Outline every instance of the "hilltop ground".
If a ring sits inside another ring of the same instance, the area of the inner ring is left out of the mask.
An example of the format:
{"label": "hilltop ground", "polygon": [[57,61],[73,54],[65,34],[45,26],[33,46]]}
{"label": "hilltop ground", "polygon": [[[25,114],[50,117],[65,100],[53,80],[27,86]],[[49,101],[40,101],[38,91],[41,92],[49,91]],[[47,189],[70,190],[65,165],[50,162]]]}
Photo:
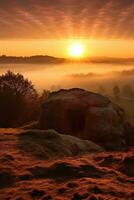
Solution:
{"label": "hilltop ground", "polygon": [[102,199],[117,200],[121,199],[130,200],[134,200],[134,149],[132,149],[127,152],[107,152],[89,153],[85,155],[76,156],[72,157],[61,157],[54,159],[45,159],[33,155],[29,152],[25,151],[20,145],[20,133],[23,130],[11,129],[0,129],[0,200],[28,200],[32,199],[49,200],[79,200],[83,199],[88,200],[104,200]]}

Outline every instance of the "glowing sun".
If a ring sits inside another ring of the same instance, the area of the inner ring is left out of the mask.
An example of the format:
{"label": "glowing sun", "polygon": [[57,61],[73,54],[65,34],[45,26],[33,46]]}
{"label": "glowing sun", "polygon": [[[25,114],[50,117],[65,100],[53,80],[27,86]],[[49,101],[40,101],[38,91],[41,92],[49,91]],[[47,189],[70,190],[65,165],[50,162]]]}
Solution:
{"label": "glowing sun", "polygon": [[69,55],[72,57],[78,58],[83,56],[84,52],[84,45],[81,43],[72,43],[71,45],[70,43],[69,50]]}

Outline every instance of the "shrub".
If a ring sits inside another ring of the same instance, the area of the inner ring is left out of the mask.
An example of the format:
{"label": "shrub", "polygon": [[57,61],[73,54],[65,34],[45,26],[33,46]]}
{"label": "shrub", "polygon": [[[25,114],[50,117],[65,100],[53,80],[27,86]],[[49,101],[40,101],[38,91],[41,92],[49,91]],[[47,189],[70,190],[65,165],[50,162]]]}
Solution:
{"label": "shrub", "polygon": [[18,73],[16,74],[10,71],[9,71],[5,74],[0,76],[0,127],[16,127],[20,125],[22,125],[28,121],[33,119],[35,116],[36,111],[36,107],[38,100],[38,95],[32,84],[29,80],[24,78],[23,75],[22,75]]}

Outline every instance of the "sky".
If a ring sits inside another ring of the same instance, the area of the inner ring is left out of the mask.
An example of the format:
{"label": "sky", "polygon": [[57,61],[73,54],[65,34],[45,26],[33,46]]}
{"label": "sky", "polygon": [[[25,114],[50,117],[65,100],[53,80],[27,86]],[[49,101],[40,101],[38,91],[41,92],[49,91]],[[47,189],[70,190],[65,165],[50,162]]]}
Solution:
{"label": "sky", "polygon": [[134,57],[134,0],[37,0],[0,0],[0,54],[13,55],[20,56],[18,55],[26,56],[38,54],[44,54],[61,57],[68,57],[68,47],[70,42],[77,41],[81,41],[86,49],[85,56],[99,56],[122,57]]}

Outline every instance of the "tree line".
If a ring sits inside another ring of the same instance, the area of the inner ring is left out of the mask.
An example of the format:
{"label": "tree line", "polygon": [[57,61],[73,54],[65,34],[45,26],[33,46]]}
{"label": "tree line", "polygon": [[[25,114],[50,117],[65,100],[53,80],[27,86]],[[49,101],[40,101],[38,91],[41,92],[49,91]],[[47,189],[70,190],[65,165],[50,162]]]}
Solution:
{"label": "tree line", "polygon": [[[128,84],[126,84],[121,87],[117,85],[114,85],[112,89],[111,95],[117,100],[121,98],[122,97],[130,98],[134,98],[134,87],[133,89],[132,85]],[[107,90],[104,88],[106,87],[100,86],[98,90],[98,92],[104,95],[107,95]]]}

